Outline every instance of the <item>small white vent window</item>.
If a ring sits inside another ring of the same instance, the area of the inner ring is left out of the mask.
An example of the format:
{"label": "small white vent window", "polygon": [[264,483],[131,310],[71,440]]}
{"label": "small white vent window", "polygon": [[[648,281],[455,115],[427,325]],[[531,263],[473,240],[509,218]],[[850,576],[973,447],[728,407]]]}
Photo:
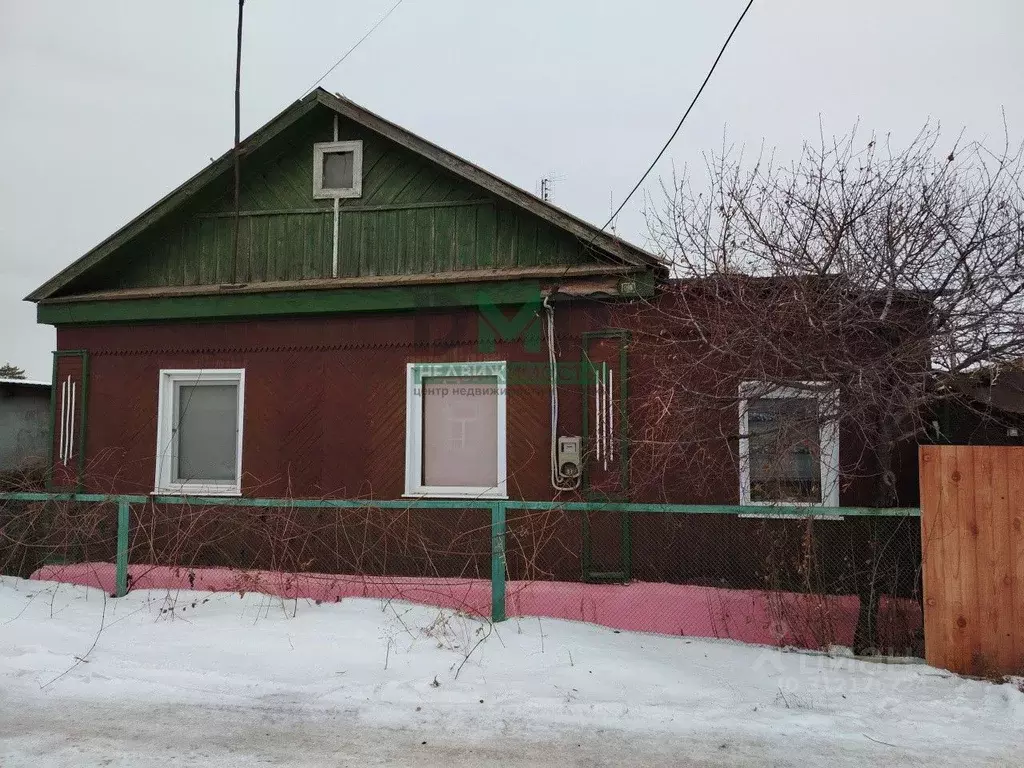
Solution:
{"label": "small white vent window", "polygon": [[362,178],[362,141],[340,141],[338,142],[323,142],[314,144],[314,175],[313,196],[318,199],[345,198],[357,198],[361,196]]}
{"label": "small white vent window", "polygon": [[155,492],[160,493],[216,495],[240,495],[243,402],[244,398],[244,370],[234,369],[202,370],[161,370],[160,378],[156,480]]}

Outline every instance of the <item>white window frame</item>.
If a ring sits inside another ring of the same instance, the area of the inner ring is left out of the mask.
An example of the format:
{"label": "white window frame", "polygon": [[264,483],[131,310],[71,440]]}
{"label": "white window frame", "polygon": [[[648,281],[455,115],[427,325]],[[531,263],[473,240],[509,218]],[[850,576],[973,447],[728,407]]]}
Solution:
{"label": "white window frame", "polygon": [[[747,381],[739,385],[739,422],[740,429],[739,452],[740,504],[746,506],[817,507],[839,507],[839,430],[836,416],[839,403],[837,391],[825,382],[795,382],[790,386],[780,386],[758,381]],[[748,425],[748,400],[767,398],[803,398],[816,400],[818,404],[821,502],[772,501],[751,501],[749,455],[750,451]]]}
{"label": "white window frame", "polygon": [[[359,198],[362,192],[363,141],[359,140],[348,141],[319,142],[314,144],[313,187],[313,198],[320,199]],[[353,186],[349,188],[323,188],[323,167],[325,155],[340,152],[353,152]]]}
{"label": "white window frame", "polygon": [[[156,469],[154,494],[222,496],[241,496],[241,491],[245,369],[162,369],[159,374]],[[177,436],[174,423],[174,405],[178,387],[182,385],[209,384],[213,383],[236,383],[238,388],[237,407],[237,433],[235,478],[233,482],[200,480],[181,482],[173,480],[174,457],[177,445]]]}
{"label": "white window frame", "polygon": [[[505,361],[484,361],[456,363],[407,363],[407,369],[405,497],[484,498],[507,499],[506,445],[507,441],[506,414],[507,366]],[[427,377],[496,377],[498,381],[496,429],[497,441],[497,483],[494,487],[424,486],[422,477],[423,455],[423,397],[422,378]]]}

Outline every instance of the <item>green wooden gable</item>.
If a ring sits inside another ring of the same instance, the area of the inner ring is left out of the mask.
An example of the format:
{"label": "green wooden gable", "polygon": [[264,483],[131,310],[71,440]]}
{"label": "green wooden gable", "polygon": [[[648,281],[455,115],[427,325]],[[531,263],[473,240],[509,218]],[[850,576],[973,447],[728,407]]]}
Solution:
{"label": "green wooden gable", "polygon": [[[642,278],[664,268],[652,255],[602,232],[346,100],[317,89],[243,142],[237,260],[232,247],[235,225],[233,159],[230,152],[27,297],[40,303],[40,319],[49,322],[74,322],[74,313],[44,311],[44,305],[87,302],[91,299],[137,301],[207,295],[214,291],[264,292],[366,288],[421,282],[456,283],[475,280],[502,281],[553,274],[625,274]],[[314,143],[334,141],[336,128],[338,141],[362,141],[362,194],[337,201],[337,252],[335,257],[335,200],[313,197]],[[93,316],[80,307],[82,318]]]}

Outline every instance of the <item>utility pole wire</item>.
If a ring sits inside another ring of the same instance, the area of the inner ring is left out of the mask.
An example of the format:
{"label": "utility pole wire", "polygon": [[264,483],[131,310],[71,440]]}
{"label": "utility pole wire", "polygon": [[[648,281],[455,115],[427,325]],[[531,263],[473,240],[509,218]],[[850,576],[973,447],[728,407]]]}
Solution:
{"label": "utility pole wire", "polygon": [[721,48],[699,89],[672,133],[654,159],[632,189],[625,197],[622,202],[601,228],[602,231],[609,226],[631,198],[637,191],[664,154],[671,143],[679,132],[683,124],[694,107],[708,83],[731,40],[753,4],[754,0],[750,0],[737,20]]}
{"label": "utility pole wire", "polygon": [[350,48],[318,79],[308,88],[303,92],[303,97],[307,95],[319,85],[326,78],[376,30],[405,0],[398,0],[354,45]]}
{"label": "utility pole wire", "polygon": [[240,168],[240,84],[242,40],[244,0],[239,0],[238,7],[234,104],[234,220],[232,244],[232,282],[238,282],[238,257],[240,226],[240,187],[241,183]]}

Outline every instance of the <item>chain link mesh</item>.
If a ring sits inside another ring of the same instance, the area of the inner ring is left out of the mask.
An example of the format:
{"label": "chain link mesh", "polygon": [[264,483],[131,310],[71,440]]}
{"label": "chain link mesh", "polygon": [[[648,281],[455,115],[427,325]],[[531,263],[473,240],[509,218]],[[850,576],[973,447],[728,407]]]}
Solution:
{"label": "chain link mesh", "polygon": [[[881,652],[921,655],[920,530],[916,517],[850,517],[843,519],[799,519],[718,513],[523,510],[507,509],[505,546],[506,610],[509,617],[537,616],[593,622],[618,629],[816,648],[853,645],[859,631]],[[266,592],[284,597],[333,602],[351,596],[409,600],[486,616],[491,614],[492,520],[488,509],[423,509],[259,507],[145,503],[130,507],[129,589],[161,588]],[[113,591],[117,538],[117,503],[0,501],[0,573],[77,582]]]}

